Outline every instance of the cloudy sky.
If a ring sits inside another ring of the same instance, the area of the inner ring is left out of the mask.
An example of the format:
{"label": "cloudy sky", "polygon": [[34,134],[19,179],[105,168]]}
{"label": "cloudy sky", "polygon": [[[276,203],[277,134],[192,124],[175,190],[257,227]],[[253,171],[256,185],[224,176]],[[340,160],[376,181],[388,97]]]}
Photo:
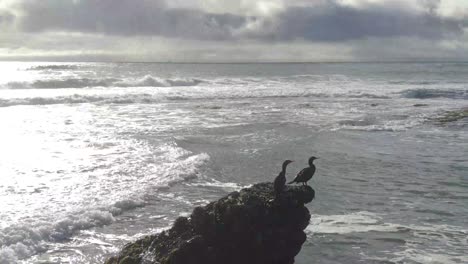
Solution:
{"label": "cloudy sky", "polygon": [[376,61],[427,60],[468,60],[468,0],[235,0],[0,0],[0,60],[134,61],[234,62],[249,61]]}

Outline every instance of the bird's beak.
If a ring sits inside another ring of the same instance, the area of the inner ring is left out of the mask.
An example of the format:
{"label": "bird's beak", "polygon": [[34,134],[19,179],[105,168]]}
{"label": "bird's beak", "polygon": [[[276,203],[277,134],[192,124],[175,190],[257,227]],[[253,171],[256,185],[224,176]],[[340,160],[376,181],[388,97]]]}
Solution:
{"label": "bird's beak", "polygon": [[318,157],[315,159],[320,159]]}

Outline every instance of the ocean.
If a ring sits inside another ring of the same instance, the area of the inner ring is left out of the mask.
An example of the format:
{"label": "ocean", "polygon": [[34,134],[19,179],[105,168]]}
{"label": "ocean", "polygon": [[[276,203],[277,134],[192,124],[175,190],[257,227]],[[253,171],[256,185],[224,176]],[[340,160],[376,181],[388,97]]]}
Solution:
{"label": "ocean", "polygon": [[189,214],[193,208],[255,183],[273,180],[285,159],[295,160],[287,169],[288,181],[305,166],[310,156],[317,156],[317,172],[309,184],[316,190],[316,199],[307,205],[313,217],[306,231],[308,238],[296,260],[298,264],[317,263],[468,263],[468,118],[443,119],[448,113],[463,113],[468,107],[468,63],[362,63],[236,64],[117,63],[0,62],[0,263],[101,263],[127,243],[143,236],[164,230],[179,216]]}

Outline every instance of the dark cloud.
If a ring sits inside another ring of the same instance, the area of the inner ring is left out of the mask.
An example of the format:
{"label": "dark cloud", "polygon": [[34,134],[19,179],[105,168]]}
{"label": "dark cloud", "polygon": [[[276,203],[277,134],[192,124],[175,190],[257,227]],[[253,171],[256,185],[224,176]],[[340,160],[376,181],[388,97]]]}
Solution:
{"label": "dark cloud", "polygon": [[[22,16],[18,24],[20,29],[27,32],[58,31],[69,31],[113,35],[136,36],[134,35],[171,37],[186,39],[213,40],[255,39],[265,41],[276,41],[280,42],[298,39],[322,42],[335,42],[378,37],[416,37],[426,39],[441,39],[455,35],[461,35],[464,27],[468,24],[466,20],[439,17],[434,11],[438,1],[431,1],[425,12],[407,9],[402,6],[392,6],[381,4],[369,4],[358,8],[339,4],[331,0],[319,5],[298,7],[290,6],[273,16],[268,18],[265,23],[256,23],[261,27],[250,28],[253,22],[263,21],[263,17],[249,17],[233,14],[218,14],[208,13],[198,9],[178,8],[170,8],[164,0],[43,0],[39,1],[23,0],[19,6]],[[0,13],[0,22],[4,19]]]}
{"label": "dark cloud", "polygon": [[230,38],[232,28],[239,27],[244,24],[246,18],[230,14],[215,14],[205,13],[196,9],[180,9],[168,8],[164,0],[80,0],[76,1],[58,0],[42,0],[40,1],[23,1],[20,8],[25,14],[20,24],[21,29],[27,32],[49,31],[53,30],[111,34],[112,35],[155,35],[196,39],[205,39],[220,40]]}
{"label": "dark cloud", "polygon": [[411,36],[432,39],[439,39],[452,34],[459,34],[463,33],[463,25],[464,21],[440,17],[430,10],[426,12],[417,12],[399,7],[391,7],[380,5],[369,5],[363,8],[356,8],[328,2],[328,4],[314,7],[292,7],[288,9],[279,16],[278,29],[271,36],[271,38],[282,40],[287,40],[301,38],[314,41],[342,41],[359,39],[373,37],[390,37]]}

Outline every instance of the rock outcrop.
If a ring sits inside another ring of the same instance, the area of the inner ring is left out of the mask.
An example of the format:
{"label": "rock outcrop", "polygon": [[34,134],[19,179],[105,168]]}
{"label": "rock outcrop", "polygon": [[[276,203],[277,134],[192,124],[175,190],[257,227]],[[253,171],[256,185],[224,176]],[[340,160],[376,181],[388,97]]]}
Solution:
{"label": "rock outcrop", "polygon": [[279,197],[275,198],[272,183],[261,183],[237,192],[234,192],[219,200],[202,207],[196,207],[189,218],[183,217],[176,219],[171,229],[158,234],[147,236],[135,242],[128,244],[121,250],[120,254],[107,260],[105,264],[125,264],[148,263],[173,264],[186,264],[190,263],[217,264],[221,263],[228,264],[287,264],[294,263],[294,258],[299,252],[306,239],[306,235],[303,230],[309,225],[310,213],[304,205],[312,201],[315,194],[314,190],[308,186],[287,186],[285,190]]}
{"label": "rock outcrop", "polygon": [[448,123],[459,121],[465,119],[465,120],[468,119],[468,108],[463,108],[463,109],[451,111],[448,111],[446,112],[434,119],[438,124],[443,125],[447,124]]}

